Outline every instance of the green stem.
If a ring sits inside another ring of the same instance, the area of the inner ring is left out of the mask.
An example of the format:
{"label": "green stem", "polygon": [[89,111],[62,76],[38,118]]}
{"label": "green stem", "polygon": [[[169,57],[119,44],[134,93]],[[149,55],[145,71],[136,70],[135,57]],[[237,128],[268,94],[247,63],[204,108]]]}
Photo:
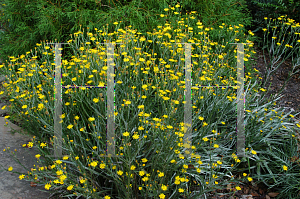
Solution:
{"label": "green stem", "polygon": [[249,157],[246,159],[248,159],[248,163],[249,175],[251,173],[250,170],[250,166]]}

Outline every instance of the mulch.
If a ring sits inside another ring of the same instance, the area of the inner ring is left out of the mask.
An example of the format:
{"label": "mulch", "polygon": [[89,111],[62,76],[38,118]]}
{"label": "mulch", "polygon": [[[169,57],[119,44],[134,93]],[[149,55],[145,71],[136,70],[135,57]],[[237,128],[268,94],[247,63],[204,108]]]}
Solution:
{"label": "mulch", "polygon": [[[300,111],[300,72],[293,75],[291,79],[287,82],[281,94],[285,95],[276,102],[278,107],[285,107],[290,110],[294,110],[296,113]],[[270,88],[265,97],[268,98],[273,94],[273,95],[280,91],[281,88],[284,84],[288,77],[288,73],[292,71],[292,66],[291,59],[287,59],[277,70],[270,75],[270,79],[267,82],[265,90],[271,84]],[[262,50],[256,48],[255,50],[258,56],[256,60],[256,65],[252,66],[258,70],[259,70],[259,76],[263,78],[266,72],[266,66],[265,64]],[[267,63],[270,63],[270,59],[267,55],[266,58]],[[300,114],[294,118],[297,120],[300,120]],[[280,58],[279,62],[282,60]],[[295,72],[298,69],[296,68]],[[267,54],[265,51],[265,55]],[[300,67],[297,68],[300,69]]]}

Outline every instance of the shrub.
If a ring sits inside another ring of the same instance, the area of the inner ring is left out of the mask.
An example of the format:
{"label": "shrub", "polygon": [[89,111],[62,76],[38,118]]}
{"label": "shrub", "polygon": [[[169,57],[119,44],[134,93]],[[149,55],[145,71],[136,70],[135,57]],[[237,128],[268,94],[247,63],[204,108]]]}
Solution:
{"label": "shrub", "polygon": [[[2,16],[0,19],[0,24],[5,24],[4,32],[0,37],[0,57],[4,63],[9,60],[9,56],[16,57],[29,51],[42,41],[52,41],[56,40],[65,44],[70,35],[82,28],[87,29],[95,35],[94,28],[101,29],[103,26],[108,27],[108,32],[115,31],[108,25],[116,21],[123,21],[121,29],[129,26],[137,28],[142,34],[146,34],[146,32],[153,31],[162,21],[160,14],[165,13],[164,9],[169,5],[174,6],[179,2],[182,6],[182,17],[187,17],[186,12],[196,11],[198,17],[208,28],[215,28],[223,23],[235,25],[243,24],[246,25],[250,23],[250,17],[245,10],[245,1],[228,0],[224,1],[219,0],[217,1],[173,0],[167,1],[149,0],[141,1],[92,1],[94,0],[84,1],[78,0],[72,1],[66,0],[54,1],[36,0],[32,1],[14,0],[4,0],[2,5],[3,7]],[[70,59],[73,52],[67,45],[62,53],[65,58]],[[178,14],[168,18],[171,23],[178,19]],[[210,32],[211,40],[215,41],[216,33]],[[191,27],[195,29],[197,25]],[[93,43],[91,47],[96,47]]]}

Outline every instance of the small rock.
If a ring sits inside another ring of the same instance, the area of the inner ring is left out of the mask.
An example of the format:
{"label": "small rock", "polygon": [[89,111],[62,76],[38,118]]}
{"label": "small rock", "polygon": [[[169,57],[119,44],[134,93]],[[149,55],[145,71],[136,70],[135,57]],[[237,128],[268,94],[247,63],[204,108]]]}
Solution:
{"label": "small rock", "polygon": [[253,199],[252,195],[242,195],[242,199]]}
{"label": "small rock", "polygon": [[275,196],[279,195],[279,193],[273,192],[266,194],[271,197],[277,197]]}

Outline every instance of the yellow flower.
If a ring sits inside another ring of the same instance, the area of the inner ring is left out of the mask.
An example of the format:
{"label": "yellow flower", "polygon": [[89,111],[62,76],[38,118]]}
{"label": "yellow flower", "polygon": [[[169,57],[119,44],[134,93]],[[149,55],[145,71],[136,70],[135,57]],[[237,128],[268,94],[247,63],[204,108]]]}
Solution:
{"label": "yellow flower", "polygon": [[162,185],[161,189],[164,191],[168,190],[167,189],[167,186],[163,185]]}
{"label": "yellow flower", "polygon": [[216,148],[219,148],[219,145],[218,144],[214,144],[215,149]]}
{"label": "yellow flower", "polygon": [[262,88],[259,89],[264,92],[266,91],[266,89]]}
{"label": "yellow flower", "polygon": [[265,28],[261,30],[266,31],[268,30]]}
{"label": "yellow flower", "polygon": [[164,14],[159,15],[162,17],[164,17]]}
{"label": "yellow flower", "polygon": [[110,199],[110,195],[109,197],[108,195],[103,198],[105,199]]}
{"label": "yellow flower", "polygon": [[288,167],[284,165],[283,164],[283,169],[286,170],[288,169]]}
{"label": "yellow flower", "polygon": [[180,181],[179,180],[175,180],[175,182],[174,183],[178,185],[180,184]]}
{"label": "yellow flower", "polygon": [[26,145],[30,148],[34,145],[32,144],[34,143],[30,142]]}
{"label": "yellow flower", "polygon": [[59,170],[55,173],[59,176],[63,174],[63,171],[61,170]]}
{"label": "yellow flower", "polygon": [[68,156],[64,156],[63,159],[63,160],[67,160],[69,157]]}
{"label": "yellow flower", "polygon": [[40,110],[44,108],[44,105],[43,104],[39,104],[38,107]]}
{"label": "yellow flower", "polygon": [[38,159],[40,159],[38,158],[42,155],[38,154],[34,156]]}
{"label": "yellow flower", "polygon": [[27,105],[23,105],[22,108],[25,109],[27,108]]}
{"label": "yellow flower", "polygon": [[123,171],[120,170],[116,173],[120,176],[123,174]]}
{"label": "yellow flower", "polygon": [[164,11],[169,11],[169,9],[167,8],[165,8]]}
{"label": "yellow flower", "polygon": [[139,171],[139,175],[141,176],[145,175],[145,172],[143,171]]}
{"label": "yellow flower", "polygon": [[204,137],[206,138],[202,138],[205,142],[208,141],[208,138]]}
{"label": "yellow flower", "polygon": [[127,136],[125,137],[129,136],[129,132],[125,132],[124,131],[123,136]]}
{"label": "yellow flower", "polygon": [[204,118],[200,116],[198,117],[200,120],[204,120]]}
{"label": "yellow flower", "polygon": [[75,185],[69,185],[67,188],[67,190],[72,190],[74,186]]}
{"label": "yellow flower", "polygon": [[60,160],[56,160],[57,165],[58,164],[61,164],[63,162]]}
{"label": "yellow flower", "polygon": [[162,173],[161,171],[158,175],[159,177],[163,177],[164,175],[163,171]]}
{"label": "yellow flower", "polygon": [[251,150],[252,155],[253,154],[257,154],[257,152],[253,150]]}
{"label": "yellow flower", "polygon": [[70,129],[74,126],[71,124],[66,127],[69,129]]}
{"label": "yellow flower", "polygon": [[148,177],[145,177],[141,179],[144,181],[148,181]]}
{"label": "yellow flower", "polygon": [[243,176],[247,176],[247,174],[245,173],[243,173]]}
{"label": "yellow flower", "polygon": [[143,109],[144,107],[144,105],[139,105],[138,107],[139,109]]}
{"label": "yellow flower", "polygon": [[51,186],[50,184],[46,184],[45,187],[45,189],[49,190]]}
{"label": "yellow flower", "polygon": [[95,120],[95,118],[94,117],[90,117],[88,120],[91,122]]}
{"label": "yellow flower", "polygon": [[253,179],[250,177],[246,178],[251,182]]}
{"label": "yellow flower", "polygon": [[249,30],[249,34],[253,36],[254,36],[254,33],[250,31]]}
{"label": "yellow flower", "polygon": [[105,168],[105,164],[103,162],[101,165],[100,163],[100,168],[103,169]]}
{"label": "yellow flower", "polygon": [[21,180],[26,176],[23,174],[19,176],[20,181]]}
{"label": "yellow flower", "polygon": [[242,189],[238,186],[234,187],[238,190],[240,190]]}
{"label": "yellow flower", "polygon": [[140,137],[138,136],[140,135],[136,134],[132,136],[134,140],[135,139],[138,139]]}
{"label": "yellow flower", "polygon": [[91,166],[96,167],[98,163],[96,161],[92,161],[94,162],[91,162]]}
{"label": "yellow flower", "polygon": [[136,168],[133,164],[130,169],[133,170]]}
{"label": "yellow flower", "polygon": [[181,193],[184,192],[184,189],[180,188],[177,190]]}
{"label": "yellow flower", "polygon": [[40,146],[43,148],[48,145],[46,145],[46,144],[42,142]]}
{"label": "yellow flower", "polygon": [[160,199],[165,199],[165,195],[162,193],[159,195]]}
{"label": "yellow flower", "polygon": [[143,157],[142,162],[146,163],[148,161],[145,157],[144,159]]}
{"label": "yellow flower", "polygon": [[99,102],[99,99],[98,98],[94,98],[93,100],[95,103]]}

